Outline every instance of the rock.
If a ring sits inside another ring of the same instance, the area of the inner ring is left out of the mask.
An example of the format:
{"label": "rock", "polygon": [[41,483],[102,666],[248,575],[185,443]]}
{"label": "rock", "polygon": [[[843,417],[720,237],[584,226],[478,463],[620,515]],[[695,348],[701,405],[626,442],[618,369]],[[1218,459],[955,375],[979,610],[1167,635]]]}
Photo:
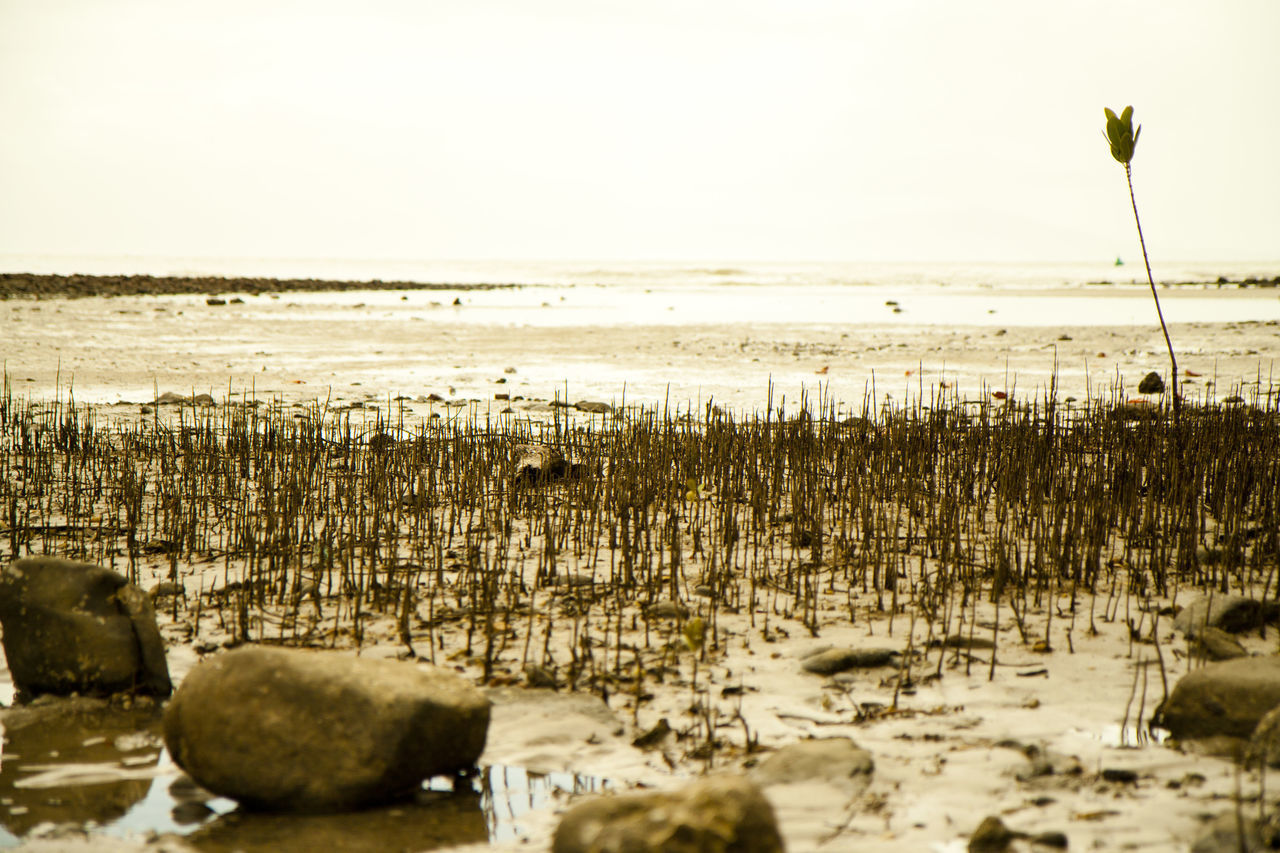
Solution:
{"label": "rock", "polygon": [[1269,711],[1260,719],[1251,736],[1245,756],[1247,766],[1256,767],[1265,762],[1266,765],[1274,767],[1280,766],[1280,705]]}
{"label": "rock", "polygon": [[1165,729],[1178,739],[1191,739],[1224,736],[1248,739],[1266,713],[1280,704],[1280,656],[1255,656],[1208,664],[1183,676],[1177,683],[1168,699],[1158,708],[1150,724]]}
{"label": "rock", "polygon": [[869,785],[874,769],[872,755],[849,738],[834,737],[805,740],[787,745],[766,758],[751,771],[750,779],[762,788],[778,785],[814,781],[822,782],[842,788],[852,794],[860,793]]}
{"label": "rock", "polygon": [[578,401],[574,404],[574,408],[582,412],[601,414],[607,414],[613,411],[612,406],[608,403],[593,401]]}
{"label": "rock", "polygon": [[1232,659],[1247,656],[1248,652],[1235,637],[1218,628],[1213,627],[1202,628],[1188,643],[1189,652],[1193,658],[1199,657],[1211,661],[1218,661]]}
{"label": "rock", "polygon": [[[1238,814],[1234,809],[1220,814],[1209,823],[1205,831],[1191,846],[1190,853],[1258,853],[1265,850],[1274,850],[1280,840],[1280,835],[1270,823],[1259,822],[1256,817],[1248,813]],[[1240,836],[1241,823],[1244,829],[1243,844]]]}
{"label": "rock", "polygon": [[572,463],[559,451],[546,445],[519,444],[515,448],[516,461],[515,466],[515,481],[520,484],[537,484],[581,477],[587,475],[587,466],[579,463]]}
{"label": "rock", "polygon": [[523,670],[528,686],[534,688],[544,688],[555,689],[559,686],[554,670],[531,662],[525,666]]}
{"label": "rock", "polygon": [[778,853],[784,849],[772,807],[759,790],[742,776],[723,775],[705,777],[675,791],[597,797],[578,804],[566,812],[556,830],[552,846],[553,853],[579,853],[611,851],[634,853]]}
{"label": "rock", "polygon": [[188,398],[181,394],[170,391],[166,391],[158,396],[154,402],[159,405],[179,405],[188,402]]}
{"label": "rock", "polygon": [[651,728],[634,738],[632,742],[633,746],[640,749],[652,749],[660,745],[673,730],[670,726],[667,718],[663,717]]}
{"label": "rock", "polygon": [[971,636],[959,634],[954,634],[940,640],[936,638],[930,641],[930,646],[954,649],[977,650],[991,650],[995,649],[995,642],[988,636]]}
{"label": "rock", "polygon": [[1220,594],[1212,596],[1202,596],[1183,609],[1175,616],[1174,627],[1189,638],[1194,637],[1203,626],[1214,627],[1230,633],[1237,633],[1261,627],[1269,621],[1275,621],[1280,614],[1280,606],[1273,602],[1264,603],[1244,596]]}
{"label": "rock", "polygon": [[684,605],[670,599],[659,599],[641,608],[646,619],[684,619],[688,614],[688,610]]}
{"label": "rock", "polygon": [[856,668],[870,668],[894,664],[900,653],[890,649],[848,649],[832,648],[808,655],[801,661],[801,668],[808,672],[825,675],[833,674]]}
{"label": "rock", "polygon": [[974,831],[970,837],[968,849],[972,853],[998,853],[1007,849],[1012,840],[1023,836],[1008,829],[999,817],[992,815],[985,818]]}
{"label": "rock", "polygon": [[165,698],[173,692],[162,642],[149,596],[118,573],[99,566],[49,557],[35,557],[13,561],[0,575],[0,621],[3,625],[3,645],[14,684],[20,692],[33,696],[41,693],[103,695],[124,691],[133,691]]}
{"label": "rock", "polygon": [[1145,375],[1139,384],[1138,389],[1139,393],[1146,394],[1154,394],[1163,393],[1165,389],[1165,385],[1161,377],[1158,372],[1152,371]]}
{"label": "rock", "polygon": [[1048,776],[1072,776],[1082,774],[1083,768],[1079,759],[1075,756],[1051,750],[1041,744],[1007,741],[1000,744],[1021,751],[1028,761],[1027,765],[1014,771],[1014,776],[1021,781]]}
{"label": "rock", "polygon": [[208,659],[190,672],[170,703],[164,719],[164,740],[175,762],[203,787],[253,808],[286,811],[350,810],[399,798],[415,790],[428,777],[471,769],[484,749],[490,713],[489,701],[467,681],[444,669],[384,659],[364,659],[337,652],[246,646]]}

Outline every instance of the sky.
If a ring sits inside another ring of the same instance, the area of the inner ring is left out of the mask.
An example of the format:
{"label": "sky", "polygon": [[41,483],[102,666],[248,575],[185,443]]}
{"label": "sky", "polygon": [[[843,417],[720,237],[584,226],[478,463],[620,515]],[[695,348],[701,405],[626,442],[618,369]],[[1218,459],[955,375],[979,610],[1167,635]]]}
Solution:
{"label": "sky", "polygon": [[1163,260],[1280,260],[1280,4],[1272,0],[1075,0],[1063,4],[1018,0],[537,0],[184,0],[0,0],[0,254],[303,258],[813,261],[1066,261],[1138,254],[1124,168],[1112,160],[1103,133],[1103,108],[1133,105],[1142,133],[1132,166],[1148,250]]}

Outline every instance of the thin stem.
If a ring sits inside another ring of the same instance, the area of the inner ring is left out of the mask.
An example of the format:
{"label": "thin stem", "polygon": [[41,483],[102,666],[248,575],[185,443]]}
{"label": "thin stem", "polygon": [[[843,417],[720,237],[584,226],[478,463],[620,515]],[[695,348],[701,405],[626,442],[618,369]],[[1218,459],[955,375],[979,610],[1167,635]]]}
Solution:
{"label": "thin stem", "polygon": [[1176,359],[1165,321],[1162,312],[1153,278],[1151,271],[1132,184],[1131,167],[1130,163],[1125,163],[1126,176],[1145,266],[1148,279],[1160,324],[1168,350],[1171,364],[1171,384],[1173,407],[1174,423],[1177,424],[1180,412],[1179,377]]}

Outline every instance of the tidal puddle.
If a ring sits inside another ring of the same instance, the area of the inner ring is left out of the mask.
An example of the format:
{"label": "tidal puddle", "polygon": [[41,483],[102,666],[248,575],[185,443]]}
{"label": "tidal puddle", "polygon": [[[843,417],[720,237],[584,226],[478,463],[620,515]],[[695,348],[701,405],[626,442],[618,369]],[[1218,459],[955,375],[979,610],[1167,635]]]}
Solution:
{"label": "tidal puddle", "polygon": [[478,842],[510,840],[523,835],[522,817],[566,795],[604,790],[612,786],[606,780],[569,773],[535,774],[518,767],[490,765],[455,791],[452,778],[430,779],[412,800],[361,812],[313,815],[276,815],[239,811],[235,802],[200,789],[172,762],[162,744],[160,711],[153,707],[124,710],[97,700],[72,699],[6,710],[0,768],[0,847],[15,847],[27,838],[83,834],[142,838],[151,833],[178,833],[200,851],[330,850],[357,853],[399,849],[425,850]]}

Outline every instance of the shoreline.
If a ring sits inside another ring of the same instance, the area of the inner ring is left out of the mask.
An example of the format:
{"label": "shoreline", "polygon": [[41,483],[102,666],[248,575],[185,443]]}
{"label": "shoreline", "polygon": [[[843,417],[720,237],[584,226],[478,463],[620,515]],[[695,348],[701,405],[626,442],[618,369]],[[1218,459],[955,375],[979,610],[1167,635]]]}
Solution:
{"label": "shoreline", "polygon": [[[362,279],[282,278],[263,276],[173,276],[142,274],[61,274],[18,272],[0,273],[0,300],[19,298],[43,299],[134,296],[247,294],[256,295],[271,293],[385,291],[485,291],[517,289],[539,285],[519,282],[463,282]],[[1280,287],[1280,274],[1272,278],[1249,276],[1237,279],[1219,275],[1216,279],[1165,281],[1156,282],[1160,288],[1197,288],[1272,289]],[[1126,283],[1102,279],[1085,282],[1084,287],[1126,286]],[[1147,282],[1136,282],[1131,286],[1146,287]]]}
{"label": "shoreline", "polygon": [[483,291],[525,287],[517,283],[458,283],[367,280],[359,281],[257,277],[123,275],[0,273],[0,300],[27,297],[40,299],[133,296],[142,296],[244,293],[253,295],[269,293],[416,290],[434,291],[440,290]]}

